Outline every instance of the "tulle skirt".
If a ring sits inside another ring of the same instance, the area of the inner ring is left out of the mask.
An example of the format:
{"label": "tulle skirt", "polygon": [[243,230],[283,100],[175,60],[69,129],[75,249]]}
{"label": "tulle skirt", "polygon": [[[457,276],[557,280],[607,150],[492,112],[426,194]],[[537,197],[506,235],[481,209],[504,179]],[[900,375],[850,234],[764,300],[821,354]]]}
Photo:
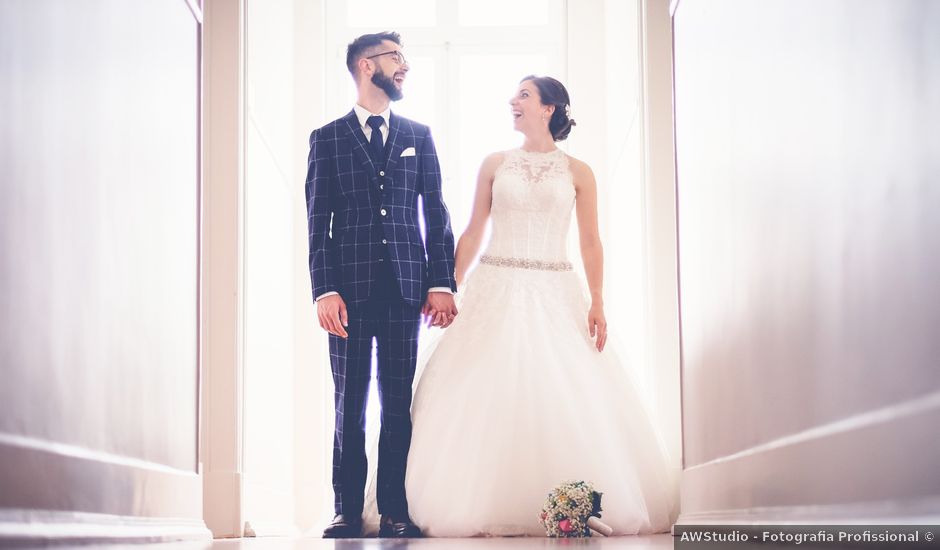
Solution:
{"label": "tulle skirt", "polygon": [[[480,264],[470,275],[459,293],[459,316],[429,347],[419,363],[412,409],[413,433],[407,466],[406,488],[411,517],[427,536],[546,536],[538,517],[548,492],[565,481],[585,480],[603,494],[603,521],[614,529],[614,534],[644,534],[668,531],[677,514],[678,463],[669,458],[632,374],[610,347],[598,353],[587,327],[588,301],[581,281],[574,272],[542,271]],[[373,527],[377,519],[369,498],[366,522]]]}

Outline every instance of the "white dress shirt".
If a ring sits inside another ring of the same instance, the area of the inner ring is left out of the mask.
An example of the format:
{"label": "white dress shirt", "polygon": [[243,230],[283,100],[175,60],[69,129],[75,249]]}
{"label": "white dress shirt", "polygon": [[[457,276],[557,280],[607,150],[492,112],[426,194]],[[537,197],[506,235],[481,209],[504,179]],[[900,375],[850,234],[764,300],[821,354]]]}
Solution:
{"label": "white dress shirt", "polygon": [[353,108],[358,119],[361,128],[368,143],[371,139],[372,133],[372,127],[367,124],[368,119],[372,116],[381,116],[384,122],[380,128],[382,135],[383,145],[387,140],[389,129],[389,124],[390,108],[387,108],[381,113],[376,114],[372,113],[360,105],[356,104]]}
{"label": "white dress shirt", "polygon": [[[373,113],[356,103],[353,108],[359,122],[360,127],[364,134],[367,142],[371,140],[372,132],[372,128],[367,122],[370,116],[381,116],[383,119],[383,124],[379,127],[382,134],[383,145],[387,141],[389,129],[389,124],[390,108],[386,108],[382,113]],[[432,287],[427,292],[445,292],[453,295],[453,291],[448,287]],[[328,291],[315,298],[316,301],[328,296],[338,294],[336,291]]]}

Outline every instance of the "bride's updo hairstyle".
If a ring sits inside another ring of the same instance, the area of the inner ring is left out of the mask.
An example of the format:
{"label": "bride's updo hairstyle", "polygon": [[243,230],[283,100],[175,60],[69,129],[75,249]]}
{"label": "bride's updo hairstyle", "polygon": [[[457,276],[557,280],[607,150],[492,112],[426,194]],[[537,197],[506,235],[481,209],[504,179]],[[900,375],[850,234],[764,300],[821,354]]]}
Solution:
{"label": "bride's updo hairstyle", "polygon": [[555,142],[562,141],[568,137],[572,127],[576,125],[575,119],[570,118],[570,98],[567,90],[561,82],[551,77],[541,77],[530,74],[519,82],[532,81],[540,93],[542,105],[554,105],[555,109],[549,122],[549,130]]}

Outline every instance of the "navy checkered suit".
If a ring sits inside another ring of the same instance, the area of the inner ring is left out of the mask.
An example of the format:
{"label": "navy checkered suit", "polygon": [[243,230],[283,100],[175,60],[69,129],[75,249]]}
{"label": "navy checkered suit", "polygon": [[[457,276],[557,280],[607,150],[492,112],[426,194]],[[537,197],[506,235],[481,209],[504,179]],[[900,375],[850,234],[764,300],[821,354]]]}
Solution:
{"label": "navy checkered suit", "polygon": [[[329,335],[336,413],[333,458],[333,483],[336,512],[357,517],[362,511],[367,468],[364,444],[365,410],[370,378],[373,338],[377,348],[378,391],[382,408],[377,491],[378,512],[400,518],[408,513],[404,484],[407,455],[411,438],[410,411],[421,309],[429,288],[446,287],[457,290],[453,274],[454,240],[447,210],[442,199],[439,163],[429,128],[391,113],[383,160],[373,158],[354,110],[346,116],[312,132],[306,186],[309,232],[309,263],[314,299],[330,291],[338,292],[348,306],[347,339]],[[418,216],[418,196],[422,197],[426,238],[422,240]],[[415,156],[400,156],[408,148],[414,148]]]}
{"label": "navy checkered suit", "polygon": [[[347,303],[369,299],[380,260],[389,257],[402,297],[407,303],[421,307],[425,301],[427,289],[433,287],[449,287],[456,292],[453,270],[454,239],[447,209],[442,200],[440,170],[435,147],[428,127],[396,115],[390,114],[385,165],[376,166],[355,114],[352,110],[348,115],[314,131],[311,135],[307,182],[309,237],[309,262],[314,298],[330,291],[338,291]],[[419,194],[423,199],[427,241],[422,241],[418,220],[417,198]],[[415,156],[401,157],[401,153],[410,146],[415,149]],[[381,234],[375,234],[376,221],[380,222]]]}

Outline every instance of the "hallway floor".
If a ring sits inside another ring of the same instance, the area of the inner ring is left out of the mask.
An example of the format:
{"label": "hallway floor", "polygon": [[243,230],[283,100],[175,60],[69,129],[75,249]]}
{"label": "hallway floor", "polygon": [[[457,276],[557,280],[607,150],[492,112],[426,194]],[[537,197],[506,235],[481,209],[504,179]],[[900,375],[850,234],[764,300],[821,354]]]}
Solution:
{"label": "hallway floor", "polygon": [[371,538],[363,539],[330,540],[313,538],[293,539],[241,539],[228,541],[220,540],[214,541],[211,550],[316,550],[438,550],[486,550],[490,549],[527,550],[547,548],[570,548],[574,545],[581,548],[644,550],[671,550],[673,546],[673,537],[667,534],[649,536],[629,537],[596,538],[576,540],[537,538],[504,538],[420,539],[400,540]]}
{"label": "hallway floor", "polygon": [[291,538],[269,537],[230,539],[217,539],[210,543],[172,543],[129,545],[90,545],[58,547],[63,550],[92,550],[288,550],[483,550],[497,549],[518,550],[528,550],[548,548],[594,548],[608,550],[672,550],[674,538],[668,534],[660,535],[581,539],[513,538],[413,539],[402,540],[369,538],[333,540],[317,538]]}

